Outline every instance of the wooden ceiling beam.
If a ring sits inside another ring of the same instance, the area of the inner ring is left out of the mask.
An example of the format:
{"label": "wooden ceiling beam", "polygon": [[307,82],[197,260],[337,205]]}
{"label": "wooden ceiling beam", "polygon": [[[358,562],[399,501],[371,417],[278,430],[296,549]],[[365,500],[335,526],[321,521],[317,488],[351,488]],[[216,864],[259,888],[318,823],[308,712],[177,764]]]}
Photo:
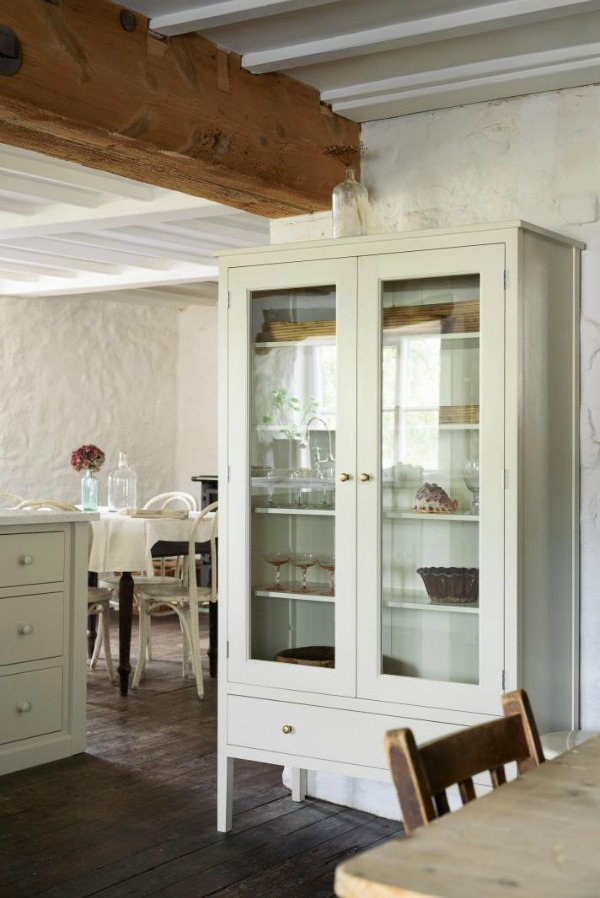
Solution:
{"label": "wooden ceiling beam", "polygon": [[318,91],[280,74],[253,75],[241,68],[240,56],[223,52],[197,34],[160,38],[149,31],[147,18],[127,12],[132,32],[123,27],[120,8],[107,0],[18,0],[0,0],[0,23],[15,31],[24,59],[16,75],[0,76],[0,141],[143,182],[212,200],[260,215],[274,218],[330,208],[332,187],[343,178],[338,160],[322,153],[326,145],[359,143],[361,126],[334,114],[320,103]]}

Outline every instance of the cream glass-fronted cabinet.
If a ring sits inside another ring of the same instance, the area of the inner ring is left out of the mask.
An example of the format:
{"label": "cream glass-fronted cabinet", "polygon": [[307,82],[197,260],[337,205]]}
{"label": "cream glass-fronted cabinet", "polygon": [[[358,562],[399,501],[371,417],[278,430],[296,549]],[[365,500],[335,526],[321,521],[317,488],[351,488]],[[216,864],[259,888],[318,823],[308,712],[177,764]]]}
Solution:
{"label": "cream glass-fronted cabinet", "polygon": [[578,498],[577,471],[579,272],[580,244],[524,223],[505,224],[273,247],[226,254],[221,260],[221,371],[219,773],[219,829],[231,828],[234,758],[291,766],[294,798],[304,797],[306,769],[388,780],[382,740],[386,729],[410,725],[420,741],[499,715],[501,692],[520,687],[528,689],[541,730],[570,728],[576,723]]}

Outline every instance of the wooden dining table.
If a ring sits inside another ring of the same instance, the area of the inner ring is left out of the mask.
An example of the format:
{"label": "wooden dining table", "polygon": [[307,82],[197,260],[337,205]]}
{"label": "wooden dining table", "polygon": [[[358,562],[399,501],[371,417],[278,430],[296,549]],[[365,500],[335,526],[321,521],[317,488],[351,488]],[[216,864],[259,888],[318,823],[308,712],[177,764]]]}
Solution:
{"label": "wooden dining table", "polygon": [[449,815],[444,816],[406,836],[392,839],[339,865],[335,875],[335,893],[338,898],[509,898],[597,898],[600,894],[600,735],[546,763]]}
{"label": "wooden dining table", "polygon": [[[94,574],[104,574],[115,571],[120,572],[118,592],[119,608],[119,683],[121,695],[127,696],[131,669],[130,656],[133,613],[134,571],[152,572],[152,546],[159,542],[179,543],[188,541],[198,513],[190,512],[188,518],[154,517],[132,516],[101,509],[99,519],[92,522],[93,537],[88,564],[88,570]],[[216,620],[217,612],[216,603],[209,603],[209,613],[211,617],[209,628],[210,636],[209,655],[211,662],[211,676],[216,674]],[[199,525],[195,538],[196,545],[207,543],[206,552],[210,551],[211,516],[210,512]]]}

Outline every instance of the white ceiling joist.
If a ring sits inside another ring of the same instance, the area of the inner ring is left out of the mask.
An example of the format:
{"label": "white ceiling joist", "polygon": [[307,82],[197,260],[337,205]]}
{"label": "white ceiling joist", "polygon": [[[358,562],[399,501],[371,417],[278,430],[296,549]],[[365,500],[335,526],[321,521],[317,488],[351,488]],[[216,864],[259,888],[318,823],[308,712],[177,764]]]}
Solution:
{"label": "white ceiling joist", "polygon": [[[62,162],[25,151],[17,151],[0,148],[0,172],[6,172],[13,176],[17,174],[28,175],[69,187],[76,187],[107,194],[107,199],[115,196],[149,202],[155,197],[156,188],[77,165],[67,166]],[[61,202],[69,202],[65,198]]]}
{"label": "white ceiling joist", "polygon": [[243,67],[254,73],[283,71],[297,67],[329,62],[357,55],[366,55],[407,46],[483,32],[489,30],[534,22],[538,20],[569,15],[579,11],[600,10],[599,0],[549,0],[502,0],[502,2],[474,7],[353,32],[345,33],[341,30],[336,35],[295,44],[284,44],[279,47],[245,53],[242,58]]}
{"label": "white ceiling joist", "polygon": [[161,35],[170,36],[242,22],[271,15],[292,12],[339,2],[339,0],[260,0],[224,0],[222,2],[190,7],[182,11],[154,16],[150,22],[150,28]]}
{"label": "white ceiling joist", "polygon": [[600,65],[600,42],[573,47],[559,48],[548,51],[544,51],[486,60],[416,73],[323,91],[321,97],[324,102],[331,104],[368,97],[387,97],[391,99],[402,96],[404,90],[417,90],[433,85],[440,87],[444,85],[459,87],[468,84],[469,80],[484,77],[500,78],[508,76],[512,73],[520,75],[533,73],[539,74],[545,71],[551,73],[558,67],[567,64]]}

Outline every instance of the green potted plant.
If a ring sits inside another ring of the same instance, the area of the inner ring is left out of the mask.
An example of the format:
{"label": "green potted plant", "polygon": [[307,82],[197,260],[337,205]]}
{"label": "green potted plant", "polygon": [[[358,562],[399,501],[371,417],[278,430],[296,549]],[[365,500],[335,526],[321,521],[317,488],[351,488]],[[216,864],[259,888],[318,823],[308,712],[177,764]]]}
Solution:
{"label": "green potted plant", "polygon": [[262,421],[274,435],[272,446],[273,452],[273,464],[275,468],[292,470],[300,467],[300,450],[306,446],[307,424],[311,417],[315,415],[318,407],[318,400],[312,395],[305,402],[282,388],[276,388],[271,391],[271,413],[263,416]]}

